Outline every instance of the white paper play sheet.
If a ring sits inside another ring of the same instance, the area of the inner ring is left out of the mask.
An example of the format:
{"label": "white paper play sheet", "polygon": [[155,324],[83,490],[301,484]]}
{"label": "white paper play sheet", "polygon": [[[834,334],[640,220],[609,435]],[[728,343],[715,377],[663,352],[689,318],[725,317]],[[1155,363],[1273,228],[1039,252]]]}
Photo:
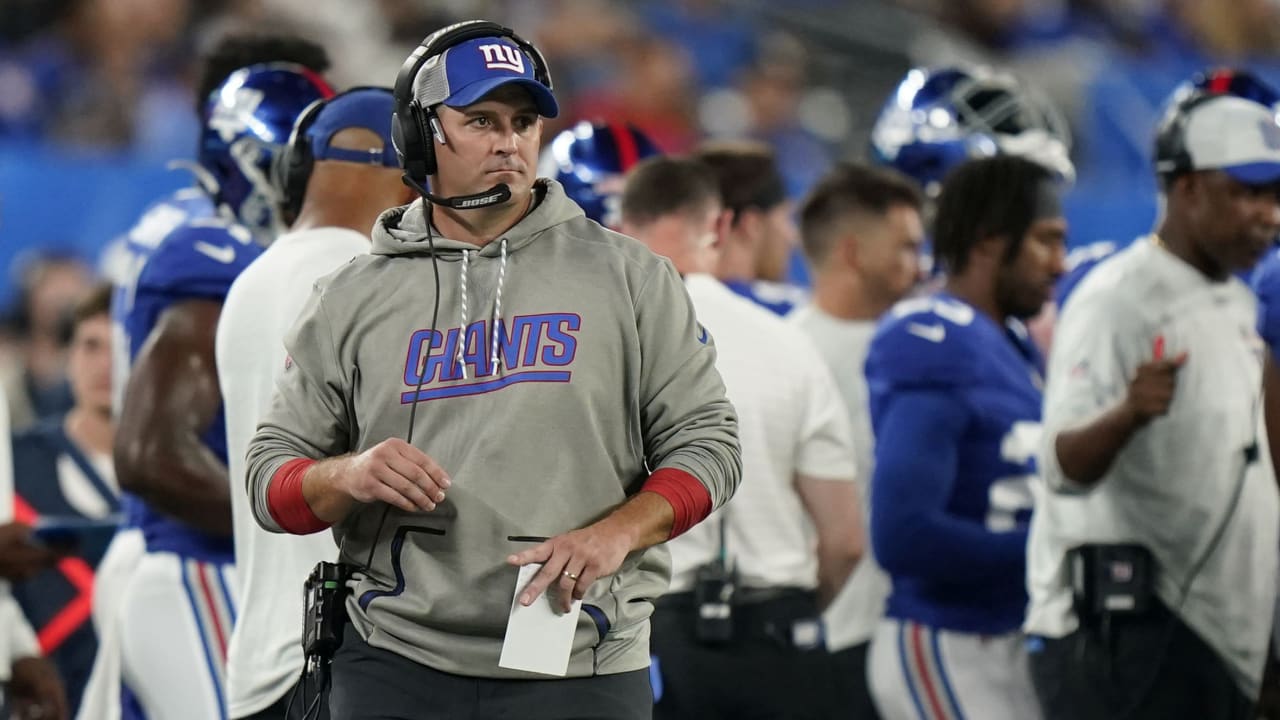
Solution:
{"label": "white paper play sheet", "polygon": [[555,602],[558,588],[554,585],[527,608],[518,602],[519,595],[542,567],[540,562],[522,566],[515,584],[508,623],[499,663],[500,667],[563,677],[567,671],[582,600],[575,600],[569,612],[561,614]]}

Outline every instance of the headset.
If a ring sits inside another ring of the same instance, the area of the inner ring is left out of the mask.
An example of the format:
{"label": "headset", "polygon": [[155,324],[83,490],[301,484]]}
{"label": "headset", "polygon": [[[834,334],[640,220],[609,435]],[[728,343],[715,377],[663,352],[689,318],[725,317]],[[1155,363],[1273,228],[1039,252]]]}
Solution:
{"label": "headset", "polygon": [[1237,97],[1274,109],[1280,106],[1280,94],[1249,71],[1220,68],[1204,73],[1199,73],[1175,90],[1157,130],[1154,147],[1154,164],[1157,177],[1168,178],[1195,170],[1194,163],[1185,144],[1186,128],[1193,110],[1211,100],[1222,97]]}
{"label": "headset", "polygon": [[314,160],[307,134],[324,104],[325,100],[317,100],[307,106],[299,117],[284,148],[276,157],[272,166],[272,180],[279,192],[281,206],[284,213],[290,220],[295,219],[300,211],[308,181],[314,165]]}
{"label": "headset", "polygon": [[314,157],[308,133],[327,103],[356,92],[367,91],[387,92],[387,88],[379,86],[354,86],[330,98],[315,101],[306,107],[296,121],[286,144],[276,156],[272,165],[272,181],[279,191],[282,209],[289,218],[296,218],[304,201],[306,189],[314,166]]}
{"label": "headset", "polygon": [[[428,177],[438,172],[432,137],[442,144],[447,143],[433,107],[422,107],[415,96],[415,80],[423,66],[438,59],[450,48],[473,39],[488,37],[503,37],[509,39],[532,61],[535,80],[551,91],[553,84],[545,58],[537,48],[508,28],[490,21],[472,20],[451,25],[428,35],[406,60],[398,74],[394,87],[395,110],[392,122],[393,143],[403,169],[405,183],[425,195]],[[481,198],[492,195],[493,190],[479,194]],[[462,206],[475,207],[491,203],[481,203]]]}

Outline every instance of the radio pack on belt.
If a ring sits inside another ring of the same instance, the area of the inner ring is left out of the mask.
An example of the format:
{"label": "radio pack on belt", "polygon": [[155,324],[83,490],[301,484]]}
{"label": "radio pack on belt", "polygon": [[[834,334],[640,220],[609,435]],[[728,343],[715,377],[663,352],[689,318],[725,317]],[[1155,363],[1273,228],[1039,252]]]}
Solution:
{"label": "radio pack on belt", "polygon": [[724,645],[734,640],[734,618],[733,607],[738,587],[737,574],[728,557],[726,541],[727,508],[721,510],[717,519],[719,546],[716,559],[697,568],[694,586],[694,596],[696,608],[695,637],[699,642],[709,645]]}
{"label": "radio pack on belt", "polygon": [[710,645],[722,645],[732,641],[734,633],[733,604],[737,586],[736,573],[719,559],[699,567],[695,578],[694,593],[696,608],[695,636],[698,641]]}
{"label": "radio pack on belt", "polygon": [[1154,560],[1148,548],[1135,544],[1090,544],[1073,547],[1067,554],[1075,610],[1082,620],[1086,622],[1106,616],[1145,614],[1150,608],[1154,592]]}
{"label": "radio pack on belt", "polygon": [[340,644],[344,625],[347,619],[345,608],[345,599],[349,592],[346,584],[350,574],[346,565],[322,562],[316,565],[304,585],[305,600],[304,623],[302,641],[305,658],[314,658],[322,662],[329,660]]}

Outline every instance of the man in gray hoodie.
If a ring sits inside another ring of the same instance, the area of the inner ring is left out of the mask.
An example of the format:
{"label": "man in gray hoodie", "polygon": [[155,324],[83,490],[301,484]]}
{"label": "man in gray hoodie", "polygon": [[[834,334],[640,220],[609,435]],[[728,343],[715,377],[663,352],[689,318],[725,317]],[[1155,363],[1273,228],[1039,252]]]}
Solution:
{"label": "man in gray hoodie", "polygon": [[[670,263],[630,239],[590,222],[554,181],[534,180],[543,118],[558,114],[545,62],[534,47],[498,25],[474,21],[447,28],[427,38],[397,79],[396,144],[409,182],[425,200],[386,211],[374,227],[372,252],[321,280],[286,344],[289,353],[274,400],[248,450],[248,489],[256,520],[267,530],[302,534],[333,526],[341,560],[356,570],[346,608],[351,621],[333,661],[332,717],[649,718],[649,614],[670,580],[670,561],[660,543],[685,531],[731,497],[741,473],[736,418],[714,365],[715,351]],[[581,600],[563,679],[499,666],[510,615],[549,601],[560,614]],[[516,587],[520,566],[541,565],[526,585]]]}

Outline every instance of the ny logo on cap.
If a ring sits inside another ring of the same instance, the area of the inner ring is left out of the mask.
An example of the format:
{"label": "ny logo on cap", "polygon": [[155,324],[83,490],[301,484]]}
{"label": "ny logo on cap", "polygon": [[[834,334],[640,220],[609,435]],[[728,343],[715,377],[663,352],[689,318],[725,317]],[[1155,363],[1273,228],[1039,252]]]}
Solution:
{"label": "ny logo on cap", "polygon": [[479,49],[484,55],[486,69],[505,69],[524,75],[525,69],[523,56],[516,47],[502,44],[479,45]]}

